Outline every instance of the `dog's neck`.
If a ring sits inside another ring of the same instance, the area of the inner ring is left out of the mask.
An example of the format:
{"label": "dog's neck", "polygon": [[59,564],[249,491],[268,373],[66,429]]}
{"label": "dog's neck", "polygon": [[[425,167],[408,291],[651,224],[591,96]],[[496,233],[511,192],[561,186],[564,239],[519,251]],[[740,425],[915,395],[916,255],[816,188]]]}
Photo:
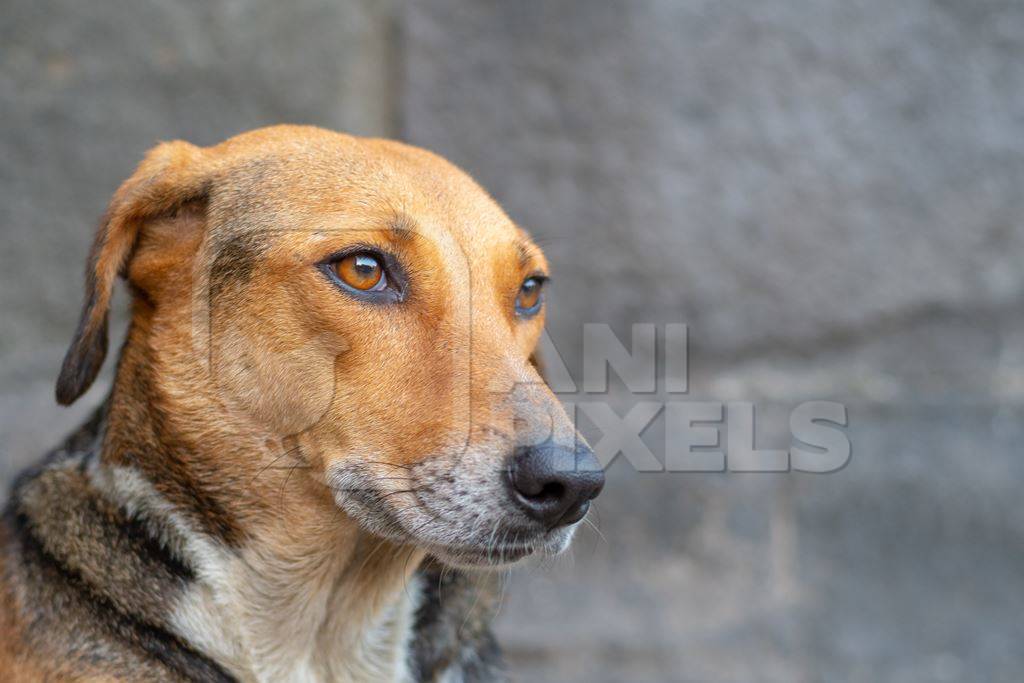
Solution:
{"label": "dog's neck", "polygon": [[109,405],[100,455],[93,467],[93,480],[119,505],[144,518],[157,520],[164,542],[192,568],[195,578],[175,603],[168,618],[174,631],[241,679],[258,681],[400,680],[406,677],[406,648],[417,598],[414,575],[423,553],[367,535],[335,507],[329,490],[317,481],[297,452],[298,446],[257,433],[236,418],[228,419],[205,384],[170,375],[160,353],[142,342],[134,329],[125,347]]}

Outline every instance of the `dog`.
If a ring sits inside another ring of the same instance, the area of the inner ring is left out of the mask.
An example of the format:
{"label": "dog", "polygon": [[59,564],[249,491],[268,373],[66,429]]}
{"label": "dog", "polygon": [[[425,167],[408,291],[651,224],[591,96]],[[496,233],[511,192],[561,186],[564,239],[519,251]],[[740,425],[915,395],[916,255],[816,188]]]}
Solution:
{"label": "dog", "polygon": [[466,173],[430,152],[393,141],[359,138],[311,127],[278,126],[245,133],[208,148],[177,141],[158,144],[114,194],[88,258],[84,309],[57,381],[56,398],[67,406],[89,389],[105,361],[111,295],[120,274],[132,292],[130,322],[110,394],[87,424],[14,484],[0,530],[0,678],[6,681],[501,681],[501,655],[489,627],[498,602],[498,567],[564,550],[605,480],[598,462],[540,375],[537,349],[544,323],[548,265],[541,250]]}

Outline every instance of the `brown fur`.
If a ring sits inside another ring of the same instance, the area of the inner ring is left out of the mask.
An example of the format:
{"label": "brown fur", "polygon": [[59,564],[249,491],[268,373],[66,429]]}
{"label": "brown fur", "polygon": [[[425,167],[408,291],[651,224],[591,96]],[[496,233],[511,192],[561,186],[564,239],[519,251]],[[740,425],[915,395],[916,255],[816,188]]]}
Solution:
{"label": "brown fur", "polygon": [[[85,307],[57,383],[57,400],[69,405],[90,387],[106,357],[108,309],[116,277],[123,274],[133,292],[132,319],[110,398],[96,423],[15,488],[5,527],[0,662],[6,680],[124,679],[165,680],[226,676],[237,662],[177,634],[169,614],[199,583],[188,528],[246,568],[257,564],[269,582],[278,568],[291,566],[282,583],[304,582],[354,615],[379,615],[412,578],[421,559],[457,532],[445,527],[429,538],[408,529],[395,532],[410,500],[409,472],[439,470],[433,481],[454,486],[444,499],[457,512],[474,493],[454,484],[436,453],[493,454],[496,468],[522,428],[523,410],[506,397],[518,386],[531,414],[547,416],[538,429],[566,430],[568,422],[531,362],[544,318],[518,319],[512,306],[523,279],[548,268],[540,251],[470,177],[430,152],[387,141],[355,138],[313,128],[284,126],[247,133],[207,149],[176,141],[158,145],[115,193],[88,260]],[[487,604],[454,599],[453,613],[421,611],[416,651],[421,677],[428,679],[473,648],[491,651]],[[399,255],[409,285],[399,305],[367,304],[344,294],[315,266],[331,255],[357,244]],[[174,518],[135,509],[103,492],[93,471],[136,472],[174,512]],[[374,507],[375,521],[357,523],[338,508],[339,495],[355,508]],[[373,481],[373,491],[338,485],[340,474]],[[458,579],[423,570],[430,580],[468,594]],[[451,623],[472,624],[461,644]],[[286,594],[292,586],[275,584],[262,592]],[[291,609],[276,601],[259,612]]]}

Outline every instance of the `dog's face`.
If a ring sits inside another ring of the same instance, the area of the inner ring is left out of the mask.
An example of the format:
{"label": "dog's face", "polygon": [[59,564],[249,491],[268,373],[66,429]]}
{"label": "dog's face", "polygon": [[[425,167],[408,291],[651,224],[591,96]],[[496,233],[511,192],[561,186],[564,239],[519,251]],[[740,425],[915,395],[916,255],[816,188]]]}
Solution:
{"label": "dog's face", "polygon": [[[423,548],[452,563],[481,565],[511,562],[533,553],[562,551],[604,482],[599,467],[532,362],[545,320],[544,287],[550,273],[542,252],[470,177],[433,154],[393,142],[357,139],[314,129],[287,127],[254,132],[204,150],[181,144],[161,166],[186,176],[177,185],[202,187],[199,208],[189,208],[189,198],[143,222],[130,263],[128,278],[166,320],[189,320],[188,332],[166,338],[201,351],[203,379],[219,410],[258,429],[302,458],[344,511],[368,531]],[[182,235],[182,223],[193,225],[191,237]],[[189,363],[194,384],[199,366]]]}

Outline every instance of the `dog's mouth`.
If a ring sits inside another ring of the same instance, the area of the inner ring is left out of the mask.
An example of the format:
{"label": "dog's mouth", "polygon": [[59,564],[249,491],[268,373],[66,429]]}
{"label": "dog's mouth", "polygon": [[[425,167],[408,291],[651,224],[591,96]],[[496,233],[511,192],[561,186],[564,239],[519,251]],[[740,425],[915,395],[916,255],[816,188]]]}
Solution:
{"label": "dog's mouth", "polygon": [[433,548],[429,551],[432,555],[452,566],[467,567],[500,567],[505,565],[514,564],[535,554],[538,549],[534,546],[499,546],[483,549],[475,547],[465,547],[455,546]]}
{"label": "dog's mouth", "polygon": [[499,567],[517,563],[533,556],[554,556],[560,553],[568,546],[573,534],[573,527],[566,527],[548,533],[536,535],[532,541],[504,541],[478,545],[459,544],[428,547],[429,552],[436,557],[453,566],[474,567]]}

